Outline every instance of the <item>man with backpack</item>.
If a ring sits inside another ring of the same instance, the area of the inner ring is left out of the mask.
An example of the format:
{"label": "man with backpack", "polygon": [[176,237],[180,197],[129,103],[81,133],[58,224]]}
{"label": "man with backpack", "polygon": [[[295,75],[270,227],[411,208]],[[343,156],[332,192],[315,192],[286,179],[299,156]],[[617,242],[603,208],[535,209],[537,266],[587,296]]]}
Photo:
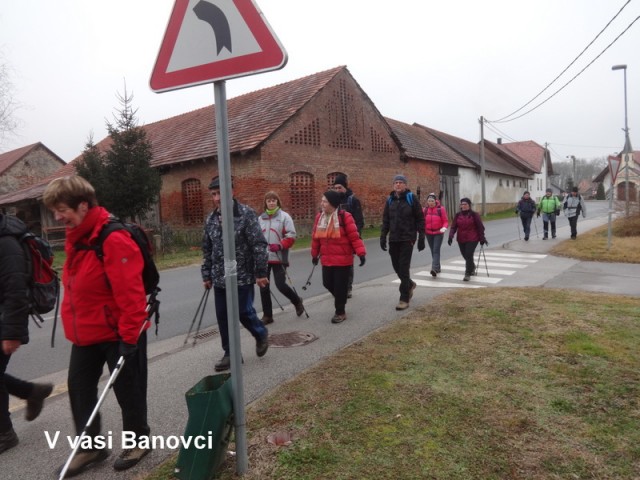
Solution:
{"label": "man with backpack", "polygon": [[9,411],[9,394],[27,400],[26,421],[33,421],[41,412],[44,400],[52,393],[53,384],[37,384],[16,378],[5,372],[12,354],[29,341],[28,328],[28,315],[30,310],[27,260],[19,239],[29,232],[23,222],[16,217],[0,214],[0,379],[0,453],[17,445],[19,441],[12,424]]}
{"label": "man with backpack", "polygon": [[549,224],[551,227],[551,232],[552,238],[556,239],[556,219],[560,212],[561,202],[556,196],[552,195],[552,189],[547,187],[545,196],[541,199],[537,209],[537,217],[539,217],[542,212],[543,218],[543,240],[547,240],[549,233]]}
{"label": "man with backpack", "polygon": [[[113,218],[105,208],[99,206],[93,186],[83,178],[76,175],[54,179],[47,187],[43,195],[43,203],[66,228],[65,249],[67,256],[63,269],[62,280],[65,292],[61,308],[61,317],[66,337],[72,344],[68,375],[68,391],[76,435],[81,435],[98,402],[98,385],[105,363],[112,374],[122,356],[124,360],[113,388],[122,412],[122,429],[136,446],[123,449],[113,465],[114,470],[125,470],[137,464],[151,450],[145,440],[151,431],[147,421],[147,344],[146,329],[150,326],[146,309],[147,300],[143,276],[145,263],[141,249],[126,229],[115,230],[104,239],[99,252],[91,247],[96,245],[103,229],[112,223]],[[99,412],[85,432],[90,442],[84,441],[69,465],[66,477],[75,476],[90,466],[103,461],[110,455],[109,449],[94,440],[102,431]]]}
{"label": "man with backpack", "polygon": [[[334,180],[333,190],[340,193],[340,209],[351,214],[353,218],[360,236],[362,239],[362,231],[364,227],[364,217],[360,200],[354,195],[352,190],[348,187],[347,178],[344,174],[337,174]],[[352,298],[352,287],[354,275],[353,265],[351,265],[349,274],[347,298]]]}
{"label": "man with backpack", "polygon": [[403,175],[396,175],[393,180],[393,190],[385,203],[382,222],[380,245],[383,251],[387,251],[387,235],[389,240],[389,252],[394,270],[400,279],[400,298],[395,310],[404,310],[408,308],[410,300],[416,287],[416,283],[411,280],[410,272],[412,253],[416,238],[418,239],[418,252],[425,249],[425,228],[423,212],[419,200],[407,187],[407,178]]}
{"label": "man with backpack", "polygon": [[580,215],[586,218],[586,206],[582,197],[578,191],[578,187],[574,186],[570,194],[566,198],[563,205],[564,212],[569,221],[571,233],[571,239],[575,240],[577,237],[577,222]]}

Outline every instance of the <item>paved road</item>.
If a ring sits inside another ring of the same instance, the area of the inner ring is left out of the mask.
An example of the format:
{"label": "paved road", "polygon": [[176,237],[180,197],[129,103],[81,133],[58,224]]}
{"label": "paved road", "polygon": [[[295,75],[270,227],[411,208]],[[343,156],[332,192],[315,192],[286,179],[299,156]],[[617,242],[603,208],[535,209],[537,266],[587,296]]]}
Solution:
{"label": "paved road", "polygon": [[[294,332],[304,332],[316,339],[303,346],[286,348],[271,348],[265,357],[258,359],[254,354],[254,340],[244,331],[240,334],[245,363],[243,367],[245,401],[249,403],[275,387],[350,344],[408,313],[394,311],[399,292],[394,274],[359,283],[347,308],[349,319],[340,325],[330,324],[333,308],[333,300],[326,292],[306,299],[305,305],[310,316],[298,318],[291,307],[280,313],[269,331],[273,335]],[[552,242],[534,238],[528,242],[512,240],[502,244],[494,244],[485,251],[489,276],[482,272],[470,282],[462,282],[458,255],[448,258],[443,265],[443,271],[451,277],[442,276],[435,281],[423,273],[426,262],[413,268],[414,277],[420,281],[409,310],[427,303],[440,294],[453,288],[489,288],[497,286],[534,286],[555,287],[579,286],[594,291],[608,291],[640,296],[640,268],[616,264],[594,264],[547,255]],[[222,353],[217,336],[213,335],[194,346],[184,347],[181,335],[155,342],[150,345],[149,411],[152,434],[164,437],[183,434],[187,415],[184,393],[201,378],[212,373],[212,366]],[[51,479],[55,468],[63,463],[69,452],[65,437],[72,434],[68,402],[66,394],[58,394],[48,401],[41,417],[30,423],[24,422],[22,404],[13,402],[15,428],[21,440],[20,446],[2,454],[2,478]],[[112,433],[115,451],[112,459],[86,474],[84,478],[111,479],[131,478],[153,468],[175,452],[169,449],[156,449],[138,466],[124,475],[114,472],[110,465],[119,451],[120,421],[115,398],[111,394],[103,406],[103,433]],[[65,370],[43,376],[42,380],[52,381],[58,385],[57,392],[64,393]],[[579,222],[579,232],[606,222],[601,216]],[[60,431],[61,441],[53,448],[49,448],[45,431],[51,436]],[[593,281],[594,273],[606,272],[606,282]],[[568,238],[568,226],[563,226],[558,232],[560,238]],[[439,283],[451,283],[443,287]]]}

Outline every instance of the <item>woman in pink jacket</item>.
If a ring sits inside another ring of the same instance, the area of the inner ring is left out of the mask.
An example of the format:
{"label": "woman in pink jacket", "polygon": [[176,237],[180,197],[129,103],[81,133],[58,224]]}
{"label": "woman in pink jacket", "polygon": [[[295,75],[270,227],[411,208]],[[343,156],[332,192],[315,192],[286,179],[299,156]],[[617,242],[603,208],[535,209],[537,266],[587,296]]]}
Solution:
{"label": "woman in pink jacket", "polygon": [[330,190],[324,193],[321,202],[321,211],[316,218],[312,234],[311,256],[313,264],[316,265],[321,257],[322,267],[323,286],[334,296],[335,316],[331,319],[332,323],[340,323],[347,319],[345,309],[347,299],[349,273],[353,263],[354,252],[360,259],[360,266],[364,266],[366,251],[365,246],[359,235],[358,230],[351,214],[340,209],[340,194],[336,191]]}
{"label": "woman in pink jacket", "polygon": [[440,251],[444,236],[448,226],[448,221],[446,209],[441,204],[434,193],[430,193],[427,198],[427,205],[423,210],[425,221],[425,233],[432,257],[432,265],[430,273],[434,278],[441,271],[440,256]]}

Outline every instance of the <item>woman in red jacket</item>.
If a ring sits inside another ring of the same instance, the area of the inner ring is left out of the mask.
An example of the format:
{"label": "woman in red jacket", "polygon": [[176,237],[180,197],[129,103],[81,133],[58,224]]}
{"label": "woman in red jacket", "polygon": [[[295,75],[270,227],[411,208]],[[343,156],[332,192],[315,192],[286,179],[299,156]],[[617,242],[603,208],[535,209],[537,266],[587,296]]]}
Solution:
{"label": "woman in red jacket", "polygon": [[[94,188],[79,175],[54,179],[47,187],[43,196],[43,203],[66,228],[65,250],[66,256],[62,278],[64,289],[61,314],[65,335],[72,345],[68,375],[68,393],[77,436],[81,434],[97,402],[97,387],[105,362],[111,372],[122,355],[126,359],[113,388],[122,411],[123,431],[133,432],[137,438],[149,435],[150,429],[147,422],[147,343],[145,331],[147,327],[146,298],[142,275],[144,263],[142,255],[136,243],[125,230],[117,230],[108,235],[103,244],[103,258],[98,258],[95,250],[76,248],[95,244],[101,230],[112,218],[108,211],[98,205]],[[80,448],[67,470],[67,477],[76,475],[92,464],[105,460],[111,454],[102,442],[92,442],[100,433],[100,417],[98,414],[87,432],[92,448]],[[114,463],[114,470],[125,470],[137,464],[150,450],[141,446],[123,450]]]}
{"label": "woman in red jacket", "polygon": [[331,318],[332,323],[340,323],[347,319],[345,309],[347,300],[349,273],[352,266],[354,252],[360,259],[360,266],[365,265],[366,248],[360,237],[354,220],[351,214],[339,209],[341,195],[336,191],[330,190],[324,193],[321,202],[321,212],[317,215],[312,234],[311,256],[313,264],[316,265],[321,257],[322,267],[323,285],[334,297],[335,315]]}
{"label": "woman in red jacket", "polygon": [[479,214],[471,209],[471,200],[463,197],[460,201],[460,211],[456,213],[452,223],[448,241],[450,247],[457,232],[457,240],[460,251],[466,263],[465,270],[464,281],[469,281],[471,275],[475,275],[476,270],[476,266],[474,262],[474,252],[479,242],[482,245],[488,244],[485,237],[485,231],[484,226]]}
{"label": "woman in red jacket", "polygon": [[432,257],[432,265],[430,273],[434,278],[441,271],[440,252],[444,236],[448,226],[448,221],[446,209],[441,204],[434,193],[430,193],[427,198],[427,205],[423,211],[425,222],[425,233]]}

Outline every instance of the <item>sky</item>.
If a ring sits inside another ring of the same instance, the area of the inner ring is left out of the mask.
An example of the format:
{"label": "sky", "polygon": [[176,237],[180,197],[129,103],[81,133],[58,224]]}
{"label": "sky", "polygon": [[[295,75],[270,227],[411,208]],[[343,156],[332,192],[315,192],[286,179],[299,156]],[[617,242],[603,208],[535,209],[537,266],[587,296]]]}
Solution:
{"label": "sky", "polygon": [[[393,0],[255,0],[286,52],[289,60],[283,69],[225,81],[227,99],[339,66],[344,64],[383,116],[411,124],[415,122],[476,143],[480,138],[480,117],[489,121],[484,128],[485,138],[492,141],[502,138],[503,142],[532,140],[550,148],[553,162],[564,161],[572,155],[585,159],[604,157],[623,150],[625,121],[624,70],[612,71],[612,65],[626,64],[628,123],[632,146],[640,150],[640,111],[640,19],[640,0]],[[0,5],[0,61],[9,67],[19,128],[0,144],[0,153],[40,141],[67,162],[80,155],[90,135],[97,142],[106,136],[106,120],[112,121],[120,106],[117,96],[128,90],[141,126],[215,103],[213,83],[161,93],[152,92],[149,82],[175,0],[1,0]]]}

